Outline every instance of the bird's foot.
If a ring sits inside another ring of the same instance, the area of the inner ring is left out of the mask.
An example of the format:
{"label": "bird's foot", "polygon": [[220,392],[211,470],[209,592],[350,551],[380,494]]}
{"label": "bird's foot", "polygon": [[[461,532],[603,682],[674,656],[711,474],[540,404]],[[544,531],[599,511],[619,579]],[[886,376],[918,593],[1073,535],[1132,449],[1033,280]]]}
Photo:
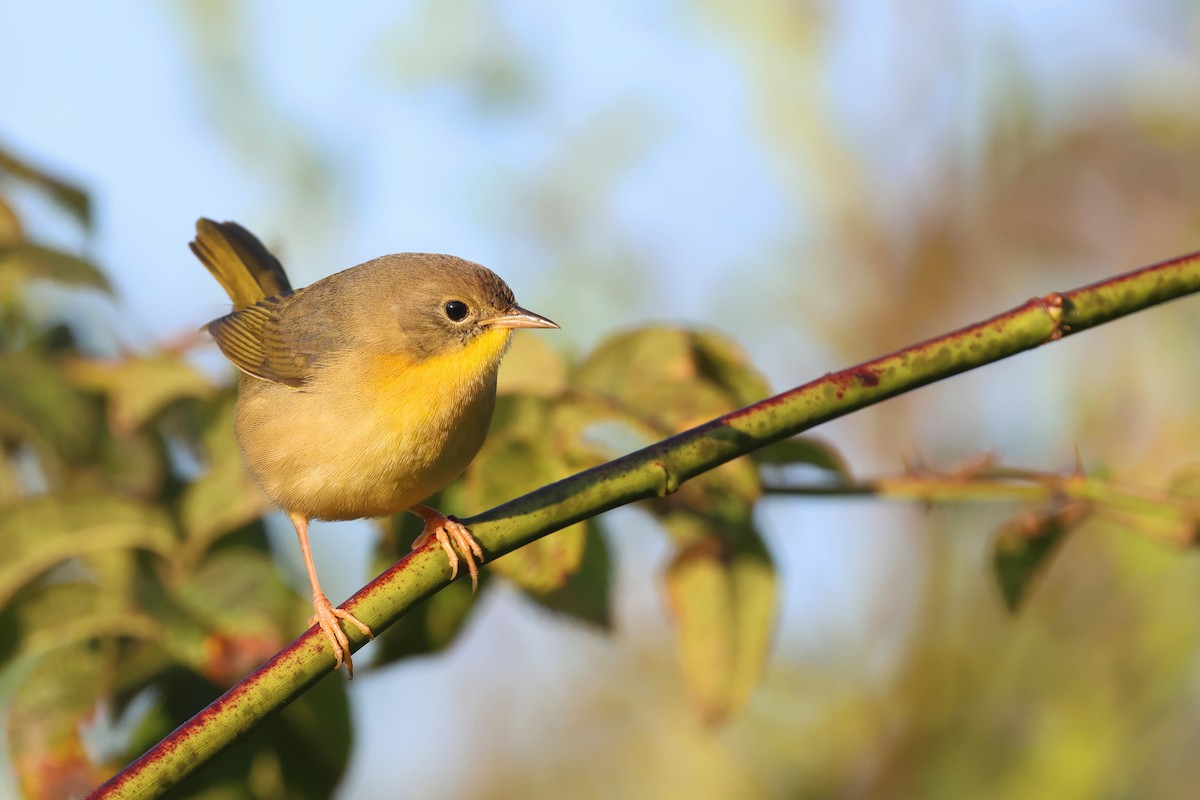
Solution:
{"label": "bird's foot", "polygon": [[484,556],[481,548],[477,541],[466,527],[456,520],[426,506],[417,506],[410,510],[423,519],[425,524],[423,532],[413,543],[414,550],[426,544],[431,538],[436,539],[445,553],[452,571],[451,580],[456,579],[461,554],[466,563],[472,582],[472,591],[477,590],[479,571],[478,564],[483,562]]}
{"label": "bird's foot", "polygon": [[340,668],[344,661],[350,680],[353,676],[353,666],[348,639],[340,624],[340,620],[345,620],[355,626],[369,639],[373,639],[373,634],[369,627],[345,610],[333,606],[326,595],[317,592],[313,598],[314,614],[308,621],[309,626],[317,623],[331,643],[336,660],[335,669]]}

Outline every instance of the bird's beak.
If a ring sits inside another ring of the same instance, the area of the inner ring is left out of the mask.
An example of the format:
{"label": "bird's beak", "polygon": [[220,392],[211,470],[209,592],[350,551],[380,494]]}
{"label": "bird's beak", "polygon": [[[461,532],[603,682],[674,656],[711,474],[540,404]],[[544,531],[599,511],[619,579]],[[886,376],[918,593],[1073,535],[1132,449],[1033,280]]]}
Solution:
{"label": "bird's beak", "polygon": [[503,314],[486,320],[482,320],[479,324],[491,327],[512,329],[521,328],[560,328],[557,324],[547,318],[517,306],[514,306]]}

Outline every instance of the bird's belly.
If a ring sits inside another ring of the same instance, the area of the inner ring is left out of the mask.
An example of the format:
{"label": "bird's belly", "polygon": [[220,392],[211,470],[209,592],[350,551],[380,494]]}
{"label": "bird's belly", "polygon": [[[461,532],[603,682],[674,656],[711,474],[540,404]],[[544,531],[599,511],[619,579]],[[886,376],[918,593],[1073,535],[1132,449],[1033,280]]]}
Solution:
{"label": "bird's belly", "polygon": [[338,388],[349,384],[332,376],[300,391],[247,378],[239,393],[238,434],[249,469],[267,496],[284,510],[315,518],[333,520],[383,516],[409,509],[456,478],[476,455],[486,435],[495,399],[495,371],[469,383],[445,382],[409,369],[393,373],[374,371],[377,379],[351,393]]}

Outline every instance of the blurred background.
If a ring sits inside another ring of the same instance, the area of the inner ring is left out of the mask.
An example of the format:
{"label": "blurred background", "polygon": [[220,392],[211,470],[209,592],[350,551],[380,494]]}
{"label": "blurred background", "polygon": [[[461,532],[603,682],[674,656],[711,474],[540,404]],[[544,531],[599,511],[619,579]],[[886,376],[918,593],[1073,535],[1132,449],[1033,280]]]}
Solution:
{"label": "blurred background", "polygon": [[[0,6],[0,147],[86,190],[95,220],[86,232],[22,185],[8,190],[28,235],[99,263],[116,295],[48,289],[30,295],[30,316],[68,321],[82,352],[98,358],[153,351],[227,312],[227,298],[185,248],[198,215],[242,222],[279,254],[297,286],[389,251],[446,251],[495,268],[523,302],[563,325],[548,341],[568,360],[581,357],[612,333],[654,321],[717,330],[738,343],[777,391],[999,312],[1022,301],[1200,248],[1200,4],[1178,0],[1086,2],[618,2],[553,6],[501,0],[433,0],[306,10],[285,2],[70,3],[57,1]],[[362,672],[347,688],[354,743],[335,795],[342,798],[433,797],[1191,797],[1197,784],[1200,563],[1113,521],[1089,525],[1068,541],[1019,615],[1007,614],[988,569],[992,534],[1018,507],[1004,503],[934,506],[879,500],[764,498],[755,517],[780,574],[778,619],[762,682],[744,708],[721,726],[704,725],[686,698],[660,580],[671,550],[650,514],[630,507],[601,519],[613,558],[612,627],[606,634],[535,605],[503,581],[491,582],[458,637],[445,651]],[[1065,473],[1076,460],[1133,486],[1158,487],[1197,457],[1200,307],[1185,299],[891,401],[818,429],[858,476],[897,474],[913,463],[943,469],[987,451],[1011,465]],[[327,593],[338,602],[366,582],[377,531],[367,522],[317,526],[313,545]],[[304,594],[303,568],[287,521],[270,517],[266,524],[284,580]],[[233,370],[207,345],[188,355],[213,381],[230,384]]]}

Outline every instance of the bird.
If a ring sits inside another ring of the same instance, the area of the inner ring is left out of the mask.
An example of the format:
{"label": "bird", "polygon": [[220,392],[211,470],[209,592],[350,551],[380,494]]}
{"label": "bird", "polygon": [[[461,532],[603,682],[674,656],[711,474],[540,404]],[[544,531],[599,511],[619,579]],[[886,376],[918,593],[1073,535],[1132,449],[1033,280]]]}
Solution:
{"label": "bird", "polygon": [[334,607],[321,588],[307,535],[311,521],[384,517],[408,511],[425,523],[414,550],[436,538],[456,578],[461,555],[476,589],[483,551],[468,529],[457,520],[421,503],[461,474],[483,445],[495,403],[498,368],[516,328],[559,328],[554,321],[519,306],[509,286],[489,268],[454,256],[426,253],[402,253],[382,256],[318,280],[305,288],[293,289],[280,261],[249,231],[236,223],[199,218],[190,249],[228,294],[234,309],[205,326],[222,353],[239,371],[234,430],[247,472],[268,499],[288,516],[296,531],[312,592],[314,613],[307,624],[318,624],[333,648],[336,670],[344,664],[351,679],[354,667],[343,620],[373,639],[371,628],[343,609]]}

